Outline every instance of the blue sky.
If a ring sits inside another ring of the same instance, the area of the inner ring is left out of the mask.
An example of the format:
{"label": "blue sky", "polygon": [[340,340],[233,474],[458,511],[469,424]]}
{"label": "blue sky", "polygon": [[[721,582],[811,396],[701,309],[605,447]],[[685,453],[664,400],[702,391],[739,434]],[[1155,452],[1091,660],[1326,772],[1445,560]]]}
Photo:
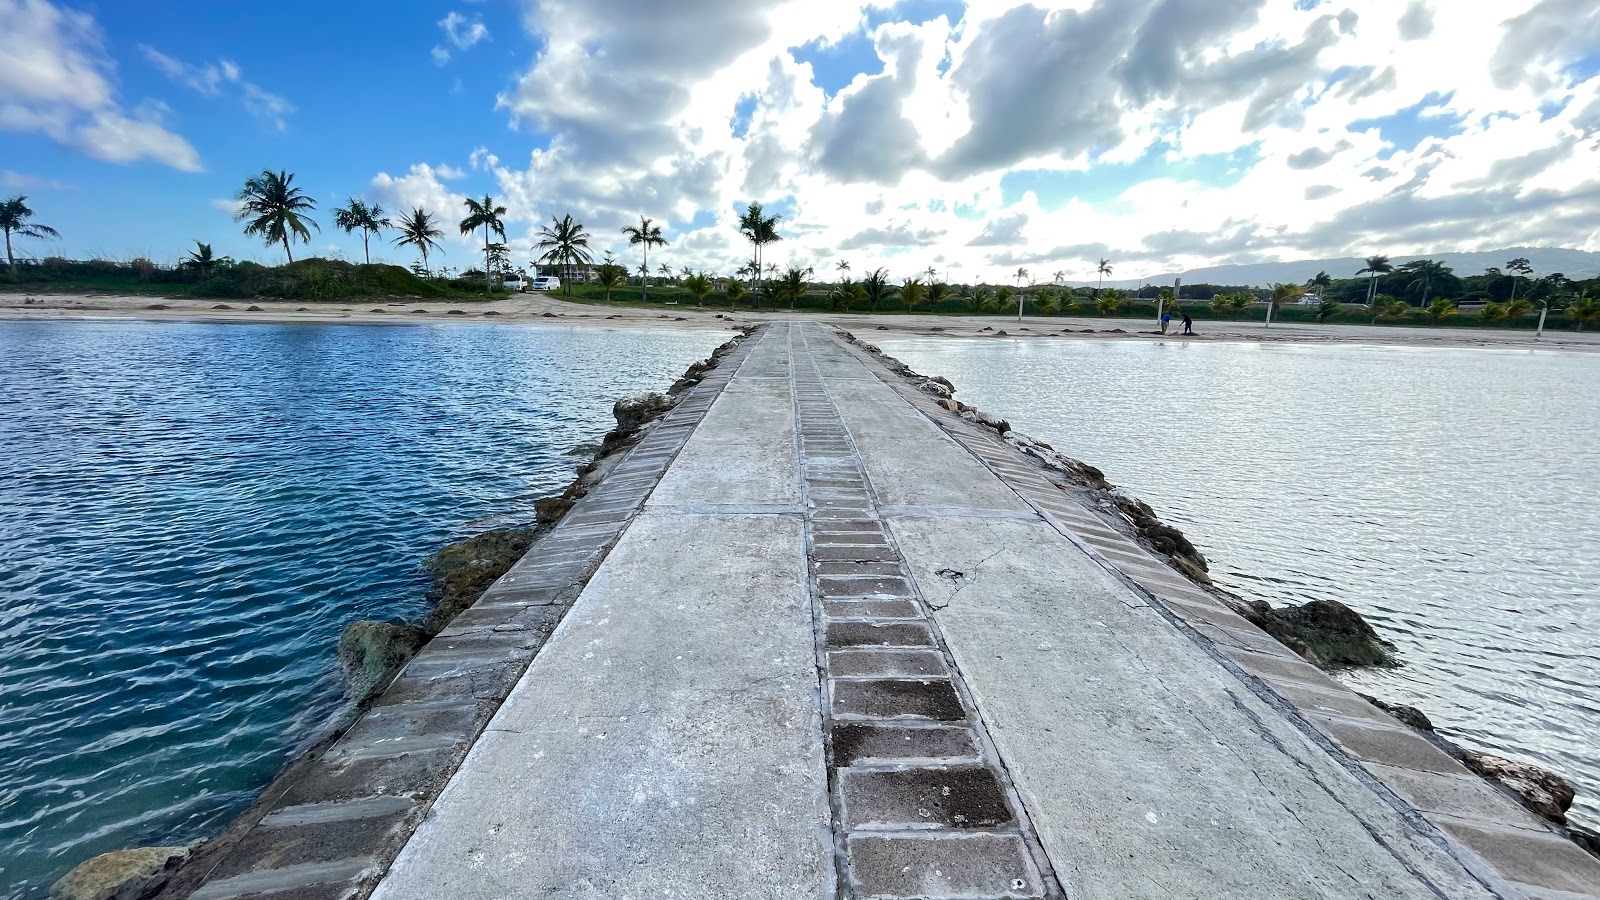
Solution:
{"label": "blue sky", "polygon": [[[70,0],[0,0],[0,81],[0,195],[23,194],[63,241],[22,245],[23,253],[174,259],[196,238],[236,257],[276,260],[276,252],[241,236],[226,207],[244,179],[265,167],[290,170],[318,202],[323,230],[300,254],[359,256],[359,241],[331,229],[331,209],[354,194],[396,211],[420,204],[454,227],[464,196],[490,193],[507,206],[513,256],[526,253],[539,222],[570,212],[591,227],[597,248],[627,255],[616,228],[645,214],[668,226],[667,262],[712,270],[731,270],[746,254],[731,223],[741,204],[759,199],[786,216],[782,263],[955,267],[969,277],[1027,266],[1083,273],[1103,253],[1125,261],[1119,273],[1310,256],[1482,249],[1517,244],[1600,248],[1591,201],[1600,164],[1600,12],[1587,0],[1506,0],[1491,20],[1443,0],[1208,3],[1201,0],[1062,0],[1058,4],[764,0],[681,0],[669,15],[651,0],[495,0],[388,4],[283,2],[267,10],[223,2],[75,3]],[[470,266],[468,241],[450,241],[448,262]],[[385,246],[374,256],[404,264],[411,258]]]}

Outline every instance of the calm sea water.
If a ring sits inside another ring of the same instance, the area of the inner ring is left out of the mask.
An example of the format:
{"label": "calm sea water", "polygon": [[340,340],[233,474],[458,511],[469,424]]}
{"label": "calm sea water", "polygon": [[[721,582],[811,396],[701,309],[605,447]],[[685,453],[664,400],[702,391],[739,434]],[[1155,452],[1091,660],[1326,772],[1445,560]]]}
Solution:
{"label": "calm sea water", "polygon": [[727,334],[500,326],[378,327],[0,322],[0,897],[39,897],[54,878],[89,856],[121,847],[193,840],[223,825],[336,710],[342,698],[333,645],[349,620],[415,616],[425,611],[422,559],[446,541],[500,524],[530,520],[531,502],[569,482],[578,461],[567,452],[611,428],[610,404],[619,396],[663,388]]}
{"label": "calm sea water", "polygon": [[1577,782],[1581,820],[1600,822],[1600,401],[1600,354],[1332,345],[987,339],[882,340],[882,348],[924,374],[948,376],[964,401],[1006,417],[1019,429],[1097,467],[1183,530],[1209,558],[1219,583],[1236,592],[1282,605],[1329,597],[1352,605],[1398,646],[1405,667],[1348,673],[1344,680],[1366,693],[1419,707],[1463,745],[1535,761]]}

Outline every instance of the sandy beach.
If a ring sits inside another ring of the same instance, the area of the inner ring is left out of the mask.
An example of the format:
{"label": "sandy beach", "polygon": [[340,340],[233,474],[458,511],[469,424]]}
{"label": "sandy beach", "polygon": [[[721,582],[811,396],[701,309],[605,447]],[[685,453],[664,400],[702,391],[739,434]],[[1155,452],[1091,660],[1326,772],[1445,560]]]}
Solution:
{"label": "sandy beach", "polygon": [[679,305],[647,308],[566,301],[555,295],[527,294],[490,302],[397,300],[328,303],[247,301],[114,295],[0,293],[0,319],[41,321],[131,319],[153,321],[295,324],[409,324],[445,322],[576,325],[721,330],[768,321],[799,317],[845,328],[866,340],[891,336],[966,337],[1024,339],[1068,337],[1083,340],[1151,340],[1378,344],[1423,347],[1460,347],[1600,351],[1600,332],[1547,331],[1538,339],[1532,331],[1486,330],[1473,328],[1334,325],[1275,323],[1269,328],[1259,322],[1197,321],[1195,336],[1158,335],[1148,319],[1103,319],[1091,317],[1026,317],[1019,323],[1015,316],[793,312]]}

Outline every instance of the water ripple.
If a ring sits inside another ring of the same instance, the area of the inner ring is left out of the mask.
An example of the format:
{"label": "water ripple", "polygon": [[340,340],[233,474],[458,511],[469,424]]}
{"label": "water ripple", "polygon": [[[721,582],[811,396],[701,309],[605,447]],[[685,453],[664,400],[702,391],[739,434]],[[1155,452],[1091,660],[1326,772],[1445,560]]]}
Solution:
{"label": "water ripple", "polygon": [[0,323],[0,641],[0,898],[35,897],[58,875],[87,856],[124,846],[188,841],[210,832],[241,808],[336,708],[342,693],[331,650],[343,625],[354,619],[412,616],[424,611],[422,558],[446,540],[528,516],[530,501],[565,484],[579,461],[565,452],[604,433],[617,396],[663,387],[725,335],[526,327],[359,327]]}

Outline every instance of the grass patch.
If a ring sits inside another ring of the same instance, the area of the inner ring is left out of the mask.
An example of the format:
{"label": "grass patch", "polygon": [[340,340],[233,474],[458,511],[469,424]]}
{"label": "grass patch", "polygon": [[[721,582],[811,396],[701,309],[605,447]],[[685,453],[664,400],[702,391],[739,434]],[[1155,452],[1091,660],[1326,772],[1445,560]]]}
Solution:
{"label": "grass patch", "polygon": [[75,261],[50,258],[18,265],[16,272],[0,272],[0,291],[19,293],[126,293],[159,296],[228,299],[255,299],[324,302],[385,298],[460,300],[491,300],[509,295],[503,291],[489,292],[481,281],[473,279],[424,279],[399,266],[379,264],[356,264],[314,257],[275,267],[246,262],[219,265],[207,274],[190,268],[158,266],[139,258],[126,263],[106,260]]}

